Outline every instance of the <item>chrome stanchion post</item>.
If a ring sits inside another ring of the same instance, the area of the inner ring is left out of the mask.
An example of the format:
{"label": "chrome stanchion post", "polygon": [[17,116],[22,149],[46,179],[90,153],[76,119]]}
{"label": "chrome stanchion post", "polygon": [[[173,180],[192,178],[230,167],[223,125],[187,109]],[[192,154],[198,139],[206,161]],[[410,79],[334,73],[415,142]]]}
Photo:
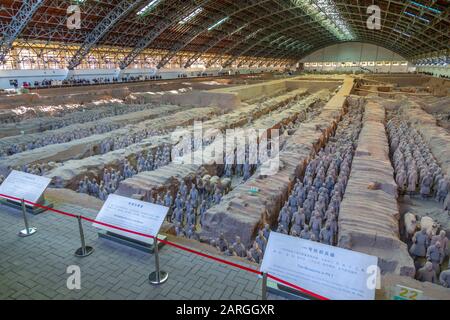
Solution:
{"label": "chrome stanchion post", "polygon": [[263,301],[267,300],[267,273],[263,273],[262,282],[262,299]]}
{"label": "chrome stanchion post", "polygon": [[23,199],[21,199],[21,204],[23,216],[25,227],[25,229],[21,230],[18,235],[21,237],[27,237],[32,235],[36,233],[37,229],[35,227],[31,227],[30,229],[28,222],[26,214],[26,209],[25,200]]}
{"label": "chrome stanchion post", "polygon": [[157,234],[154,238],[154,243],[153,248],[154,246],[155,262],[155,272],[152,272],[149,276],[150,283],[154,285],[160,285],[164,283],[168,280],[168,273],[164,271],[160,271],[159,255],[158,244],[158,238]]}
{"label": "chrome stanchion post", "polygon": [[84,233],[83,231],[81,215],[78,215],[77,217],[80,235],[81,243],[81,247],[75,251],[75,256],[80,257],[86,257],[92,254],[94,250],[94,248],[90,246],[86,246],[85,241]]}

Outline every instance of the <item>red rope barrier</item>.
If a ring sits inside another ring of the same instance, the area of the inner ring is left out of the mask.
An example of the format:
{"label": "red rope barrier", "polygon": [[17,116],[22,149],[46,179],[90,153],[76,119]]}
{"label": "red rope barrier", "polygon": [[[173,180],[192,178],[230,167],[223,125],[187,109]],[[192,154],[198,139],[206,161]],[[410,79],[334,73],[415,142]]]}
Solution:
{"label": "red rope barrier", "polygon": [[[223,259],[195,250],[188,248],[167,240],[158,239],[158,242],[160,242],[181,250],[230,266],[258,275],[262,275],[262,272],[227,260]],[[69,213],[26,200],[23,201],[28,204],[69,217],[76,218],[80,217],[82,220],[125,232],[152,239],[156,238],[150,235],[109,224],[79,215]],[[277,277],[267,274],[268,277],[278,282],[318,299],[323,300],[328,300],[327,298],[297,286]],[[2,194],[0,194],[0,197],[7,199],[18,201],[22,201],[22,199]]]}

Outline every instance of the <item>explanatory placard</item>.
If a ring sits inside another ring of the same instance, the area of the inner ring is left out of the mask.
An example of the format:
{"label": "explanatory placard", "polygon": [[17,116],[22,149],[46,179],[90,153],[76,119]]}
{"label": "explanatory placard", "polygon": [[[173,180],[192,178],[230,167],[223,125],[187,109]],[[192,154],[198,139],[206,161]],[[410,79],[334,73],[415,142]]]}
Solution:
{"label": "explanatory placard", "polygon": [[[0,186],[0,194],[2,194],[13,197],[26,200],[36,204],[43,193],[50,183],[51,179],[44,177],[31,174],[14,170],[8,176],[3,182]],[[11,201],[20,202],[20,200],[8,199]]]}
{"label": "explanatory placard", "polygon": [[373,300],[375,296],[378,258],[364,254],[298,238],[274,232],[271,232],[261,267],[261,271],[279,278],[323,297],[334,300]]}
{"label": "explanatory placard", "polygon": [[[117,195],[111,194],[107,199],[95,220],[103,223],[142,234],[156,236],[168,212],[169,208]],[[143,236],[120,230],[94,222],[92,226],[104,230],[146,243],[153,244],[153,239]]]}

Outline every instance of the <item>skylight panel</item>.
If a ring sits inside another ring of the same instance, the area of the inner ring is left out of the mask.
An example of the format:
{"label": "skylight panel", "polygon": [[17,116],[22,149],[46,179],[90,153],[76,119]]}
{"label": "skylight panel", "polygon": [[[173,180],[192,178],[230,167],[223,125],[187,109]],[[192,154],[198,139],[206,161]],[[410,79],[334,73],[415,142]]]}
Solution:
{"label": "skylight panel", "polygon": [[441,14],[442,12],[443,11],[433,8],[434,7],[424,5],[415,1],[408,1],[412,4],[417,7],[425,9],[437,14]]}
{"label": "skylight panel", "polygon": [[179,23],[180,24],[185,24],[192,20],[193,19],[202,12],[203,12],[204,9],[201,6],[194,11],[182,19]]}
{"label": "skylight panel", "polygon": [[300,43],[296,48],[297,50],[301,50],[303,52],[312,48],[313,46],[310,44],[304,43]]}
{"label": "skylight panel", "polygon": [[298,44],[299,42],[299,40],[296,40],[292,42],[286,46],[286,49],[290,48]]}
{"label": "skylight panel", "polygon": [[292,41],[294,40],[291,38],[289,38],[285,40],[278,44],[278,47],[282,47],[286,45]]}
{"label": "skylight panel", "polygon": [[407,11],[404,11],[404,14],[420,20],[427,23],[430,23],[430,20],[427,19],[420,16],[414,14]]}
{"label": "skylight panel", "polygon": [[349,26],[340,13],[335,3],[331,0],[318,0],[314,1],[304,0],[291,0],[292,3],[300,8],[319,23],[336,37],[340,40],[353,40],[354,36]]}
{"label": "skylight panel", "polygon": [[286,37],[283,35],[273,40],[270,44],[271,45],[276,44],[276,43],[281,41]]}
{"label": "skylight panel", "polygon": [[411,34],[409,34],[400,30],[394,28],[393,31],[394,31],[402,35],[409,37],[411,37]]}
{"label": "skylight panel", "polygon": [[153,10],[161,1],[162,0],[152,0],[140,10],[137,13],[137,15],[141,16],[147,14]]}
{"label": "skylight panel", "polygon": [[247,36],[245,39],[247,40],[251,38],[256,36],[263,28],[259,28],[259,29],[248,35]]}
{"label": "skylight panel", "polygon": [[225,22],[230,18],[228,17],[226,17],[218,21],[214,24],[209,27],[208,30],[209,31],[211,31],[219,26]]}

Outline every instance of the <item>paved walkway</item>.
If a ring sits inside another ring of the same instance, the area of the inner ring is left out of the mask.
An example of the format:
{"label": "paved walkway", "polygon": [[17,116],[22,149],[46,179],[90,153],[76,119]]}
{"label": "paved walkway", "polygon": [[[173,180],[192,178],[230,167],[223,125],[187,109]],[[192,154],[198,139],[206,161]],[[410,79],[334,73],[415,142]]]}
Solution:
{"label": "paved walkway", "polygon": [[[37,216],[28,215],[30,224],[38,228],[38,232],[29,238],[19,238],[16,233],[24,228],[21,212],[4,206],[0,206],[0,299],[179,299],[183,300],[198,299],[248,300],[253,299],[261,299],[261,281],[254,275],[165,245],[160,252],[160,260],[164,270],[169,272],[169,280],[160,287],[153,287],[148,280],[149,273],[154,270],[154,256],[98,237],[95,229],[85,222],[84,227],[87,244],[95,247],[95,251],[91,256],[81,259],[72,255],[80,245],[77,220],[54,213],[44,213]],[[79,266],[81,271],[81,290],[68,290],[66,283],[70,275],[66,269],[72,265]],[[56,205],[56,209],[76,214],[80,213],[93,219],[96,213],[92,210],[86,210],[76,205]]]}

